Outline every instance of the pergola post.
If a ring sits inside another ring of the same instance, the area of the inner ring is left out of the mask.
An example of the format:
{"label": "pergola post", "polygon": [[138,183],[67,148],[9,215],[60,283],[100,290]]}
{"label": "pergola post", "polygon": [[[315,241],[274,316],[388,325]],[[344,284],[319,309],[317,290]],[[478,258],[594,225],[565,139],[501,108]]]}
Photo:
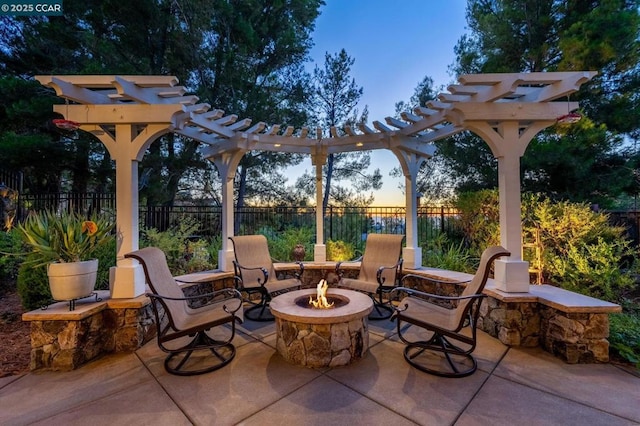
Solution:
{"label": "pergola post", "polygon": [[318,159],[315,155],[314,160],[316,176],[315,180],[316,182],[316,242],[314,246],[314,262],[326,262],[326,245],[324,241],[324,222],[323,199],[323,162]]}
{"label": "pergola post", "polygon": [[417,176],[421,166],[435,151],[435,147],[430,147],[427,153],[419,154],[393,150],[401,165],[405,178],[405,203],[406,207],[405,220],[405,245],[402,250],[403,268],[412,269],[419,269],[422,265],[422,249],[418,244],[418,230],[417,211],[418,207],[417,192]]}
{"label": "pergola post", "polygon": [[150,144],[167,131],[167,125],[149,125],[138,133],[137,126],[130,124],[116,124],[115,129],[115,138],[104,132],[96,135],[108,150],[116,166],[116,210],[117,254],[116,266],[110,268],[109,277],[111,294],[111,298],[132,298],[144,294],[146,290],[144,272],[141,265],[134,259],[125,259],[124,255],[139,248],[139,209],[138,186],[138,164]]}
{"label": "pergola post", "polygon": [[511,253],[510,257],[496,260],[494,264],[496,288],[506,292],[529,292],[529,263],[522,260],[521,184],[520,175],[520,160],[532,138],[543,129],[555,123],[551,120],[538,121],[534,123],[529,123],[526,127],[515,121],[503,121],[498,124],[490,124],[486,122],[467,121],[465,124],[469,130],[473,131],[481,137],[488,144],[498,161],[499,207],[500,244]]}
{"label": "pergola post", "polygon": [[229,237],[234,235],[234,202],[233,181],[239,163],[246,151],[233,151],[235,152],[216,155],[209,159],[216,165],[222,184],[222,212],[221,216],[222,232],[222,246],[218,256],[218,268],[222,271],[233,271],[234,252]]}

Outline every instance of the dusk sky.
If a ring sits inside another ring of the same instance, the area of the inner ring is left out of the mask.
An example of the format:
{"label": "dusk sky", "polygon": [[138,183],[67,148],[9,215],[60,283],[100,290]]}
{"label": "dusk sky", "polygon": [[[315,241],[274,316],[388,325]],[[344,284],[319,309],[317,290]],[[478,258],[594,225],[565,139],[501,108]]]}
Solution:
{"label": "dusk sky", "polygon": [[[456,80],[448,72],[448,68],[454,61],[454,46],[466,31],[465,0],[406,0],[399,2],[384,0],[326,0],[326,4],[321,10],[313,35],[315,45],[310,54],[314,63],[323,68],[325,52],[336,54],[343,48],[355,62],[351,70],[351,75],[364,92],[358,109],[361,113],[366,104],[369,110],[369,124],[375,120],[383,122],[385,117],[394,115],[396,102],[409,100],[417,86],[426,75],[434,80],[434,87],[446,86]],[[389,171],[398,165],[396,157],[387,150],[372,151],[372,164],[374,168],[380,168],[384,179],[383,189],[375,193],[376,199],[374,206],[387,206],[404,205],[404,196],[398,186],[401,180],[389,178]],[[296,175],[305,169],[312,171],[311,159],[307,159],[294,169],[289,182],[294,183]]]}

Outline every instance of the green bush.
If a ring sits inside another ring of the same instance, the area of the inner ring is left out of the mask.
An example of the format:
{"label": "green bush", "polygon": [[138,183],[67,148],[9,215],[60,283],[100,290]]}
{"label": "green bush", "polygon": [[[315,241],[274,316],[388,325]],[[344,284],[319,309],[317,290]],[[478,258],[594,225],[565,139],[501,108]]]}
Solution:
{"label": "green bush", "polygon": [[219,252],[222,248],[222,236],[215,236],[211,238],[206,249],[209,255],[210,263],[213,268],[219,268]]}
{"label": "green bush", "polygon": [[299,228],[288,228],[281,232],[277,233],[265,228],[261,228],[259,232],[267,237],[270,253],[273,259],[281,261],[288,261],[293,260],[292,252],[296,245],[301,244],[305,247],[305,256],[304,260],[313,260],[314,240],[314,229],[310,227],[301,227]]}
{"label": "green bush", "polygon": [[472,251],[481,253],[488,246],[496,245],[500,243],[499,226],[499,209],[498,192],[495,190],[481,190],[483,191],[462,193],[454,200],[454,205],[459,211],[459,228],[462,232],[464,236],[464,242]]}
{"label": "green bush", "polygon": [[98,268],[96,284],[95,288],[99,290],[109,290],[109,271],[111,267],[116,266],[116,259],[117,243],[115,239],[112,240],[96,249],[93,254],[96,259],[98,259]]}
{"label": "green bush", "polygon": [[455,244],[448,244],[445,238],[436,238],[432,243],[427,246],[427,250],[423,254],[423,260],[425,264],[431,267],[454,271],[474,273],[477,268],[477,261],[468,250],[463,247],[463,243]]}
{"label": "green bush", "polygon": [[19,253],[25,253],[26,249],[22,243],[22,239],[18,231],[15,228],[7,232],[0,232],[0,295],[4,292],[15,288],[15,283],[20,265],[25,258]]}
{"label": "green bush", "polygon": [[173,226],[166,230],[161,232],[155,229],[142,229],[141,247],[153,246],[161,249],[165,254],[167,258],[167,263],[173,275],[179,275],[201,270],[212,269],[214,266],[211,260],[209,245],[207,241],[199,239],[194,239],[194,235],[196,235],[200,225],[195,218],[184,217]]}
{"label": "green bush", "polygon": [[49,283],[45,265],[35,266],[31,263],[28,256],[26,260],[20,265],[17,280],[17,289],[22,305],[27,311],[39,308],[51,303],[51,295],[49,287]]}
{"label": "green bush", "polygon": [[[631,275],[620,268],[622,259],[630,255],[629,242],[624,238],[624,228],[609,225],[607,214],[593,212],[587,203],[574,203],[563,201],[554,201],[543,195],[525,193],[522,197],[522,213],[523,235],[538,235],[536,243],[541,254],[539,266],[543,273],[543,281],[580,293],[613,301],[617,300],[622,289],[626,288],[633,283]],[[487,246],[499,243],[499,229],[498,194],[497,190],[486,190],[475,193],[461,194],[456,201],[456,206],[460,211],[461,228],[465,234],[465,240],[473,253],[479,253]]]}
{"label": "green bush", "polygon": [[611,350],[627,361],[636,365],[636,368],[640,369],[640,316],[636,313],[618,313],[610,315],[610,332],[609,339]]}
{"label": "green bush", "polygon": [[621,257],[626,251],[626,241],[605,242],[601,237],[595,243],[587,244],[579,244],[569,241],[566,245],[566,254],[549,256],[547,271],[553,276],[556,283],[568,290],[612,301],[618,300],[622,289],[632,286],[635,281],[633,277],[620,269],[619,264]]}
{"label": "green bush", "polygon": [[338,241],[328,240],[326,243],[326,256],[328,261],[344,261],[353,260],[355,256],[355,251],[352,244],[339,240]]}

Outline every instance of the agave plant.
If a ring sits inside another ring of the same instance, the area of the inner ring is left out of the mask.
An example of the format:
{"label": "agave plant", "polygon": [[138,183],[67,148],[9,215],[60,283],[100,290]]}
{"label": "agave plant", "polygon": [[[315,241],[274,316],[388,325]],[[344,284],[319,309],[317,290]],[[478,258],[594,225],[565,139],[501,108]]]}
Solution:
{"label": "agave plant", "polygon": [[36,254],[36,261],[39,265],[54,262],[68,263],[89,260],[96,249],[112,240],[114,236],[112,232],[114,225],[109,219],[95,217],[89,220],[77,213],[72,212],[59,214],[49,211],[29,214],[24,223],[17,225],[24,240],[31,249],[32,253]]}

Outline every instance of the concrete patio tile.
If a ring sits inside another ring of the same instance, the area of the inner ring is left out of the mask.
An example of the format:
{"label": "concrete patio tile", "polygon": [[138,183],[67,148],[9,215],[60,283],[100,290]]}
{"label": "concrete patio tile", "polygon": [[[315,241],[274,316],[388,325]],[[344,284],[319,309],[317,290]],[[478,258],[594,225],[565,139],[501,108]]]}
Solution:
{"label": "concrete patio tile", "polygon": [[529,426],[542,425],[561,425],[565,426],[576,425],[603,426],[630,425],[636,423],[563,398],[494,376],[489,379],[458,420],[455,426],[488,425],[496,426],[501,425],[509,426],[519,424],[524,424]]}
{"label": "concrete patio tile", "polygon": [[119,354],[108,356],[90,363],[74,371],[60,372],[33,372],[22,377],[0,391],[0,424],[4,425],[27,424],[48,418],[91,402],[117,393],[127,389],[138,387],[142,384],[150,382],[153,378],[134,354]]}
{"label": "concrete patio tile", "polygon": [[240,423],[244,426],[255,425],[263,426],[276,425],[303,425],[307,426],[318,425],[391,425],[397,426],[408,425],[414,425],[414,423],[326,376],[321,376],[263,410]]}
{"label": "concrete patio tile", "polygon": [[539,348],[530,349],[518,348],[511,348],[496,370],[495,375],[545,391],[636,422],[640,424],[640,378],[626,372],[609,364],[568,364]]}
{"label": "concrete patio tile", "polygon": [[397,323],[389,320],[374,320],[376,321],[369,320],[368,322],[370,334],[378,335],[384,338],[389,338],[397,334],[397,329],[396,331]]}
{"label": "concrete patio tile", "polygon": [[23,374],[18,374],[16,375],[8,376],[0,378],[0,389],[8,385],[14,381],[25,375]]}
{"label": "concrete patio tile", "polygon": [[419,424],[451,424],[473,397],[488,376],[484,371],[478,371],[470,377],[458,379],[448,379],[427,374],[412,367],[405,361],[402,353],[404,344],[388,341],[384,341],[371,348],[370,353],[364,358],[356,363],[329,371],[326,375],[364,395],[381,405]]}
{"label": "concrete patio tile", "polygon": [[130,425],[170,425],[175,426],[192,424],[189,420],[169,397],[156,381],[142,383],[123,391],[77,407],[34,423],[32,425],[89,425],[93,426]]}
{"label": "concrete patio tile", "polygon": [[257,341],[239,347],[235,359],[228,365],[216,371],[202,375],[186,377],[175,376],[166,373],[162,365],[162,358],[145,360],[151,371],[169,395],[195,424],[208,425],[212,424],[221,425],[234,424],[269,406],[319,376],[320,372],[286,363],[271,347]]}
{"label": "concrete patio tile", "polygon": [[244,323],[237,325],[237,329],[249,335],[254,337],[255,339],[262,340],[271,335],[275,335],[276,332],[275,321],[261,322],[253,321],[245,318]]}

